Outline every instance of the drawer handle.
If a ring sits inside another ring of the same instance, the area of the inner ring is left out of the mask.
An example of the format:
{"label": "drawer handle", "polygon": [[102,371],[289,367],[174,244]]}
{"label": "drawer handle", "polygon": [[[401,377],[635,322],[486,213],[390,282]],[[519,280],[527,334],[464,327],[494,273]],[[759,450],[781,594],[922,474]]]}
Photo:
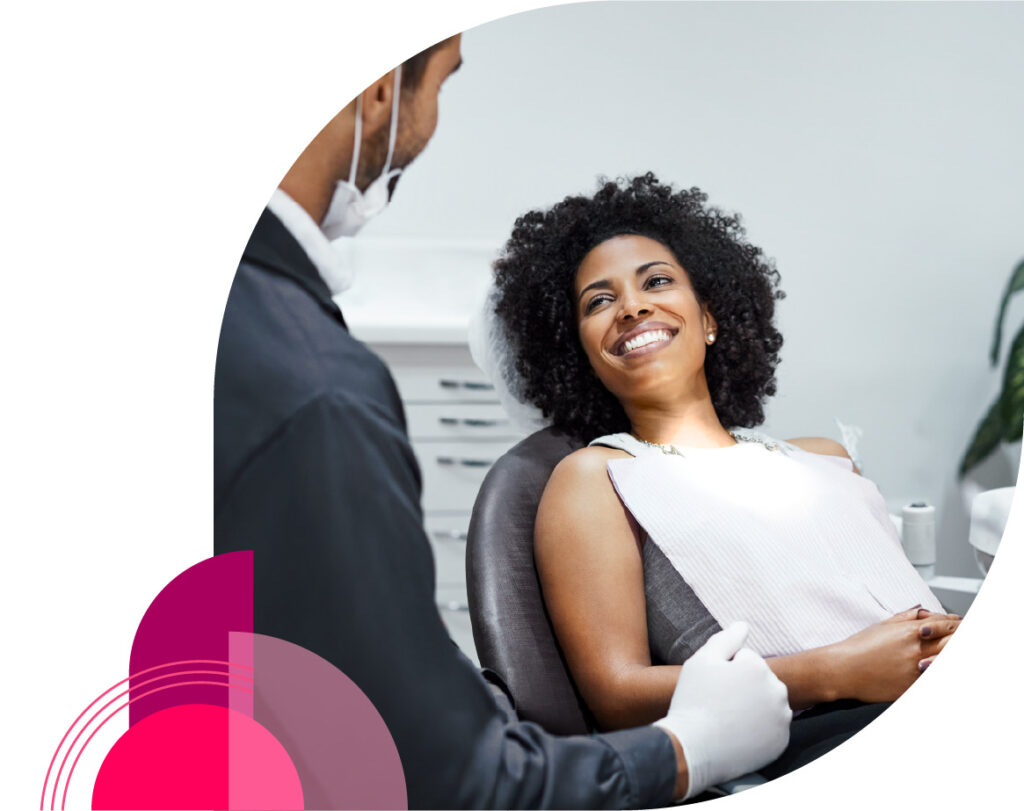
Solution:
{"label": "drawer handle", "polygon": [[435,539],[439,541],[451,542],[452,541],[468,541],[468,535],[466,532],[455,530],[435,530],[432,534]]}
{"label": "drawer handle", "polygon": [[440,456],[435,458],[439,465],[448,466],[458,466],[476,468],[481,468],[493,466],[493,460],[467,458],[441,457]]}
{"label": "drawer handle", "polygon": [[468,603],[464,601],[454,600],[439,603],[439,608],[457,612],[468,612],[469,608]]}
{"label": "drawer handle", "polygon": [[447,426],[482,427],[495,427],[505,425],[509,423],[508,419],[459,418],[449,417],[439,417],[440,424]]}
{"label": "drawer handle", "polygon": [[474,381],[463,381],[448,379],[440,379],[439,384],[442,388],[451,389],[462,389],[476,391],[494,391],[494,386],[490,383]]}

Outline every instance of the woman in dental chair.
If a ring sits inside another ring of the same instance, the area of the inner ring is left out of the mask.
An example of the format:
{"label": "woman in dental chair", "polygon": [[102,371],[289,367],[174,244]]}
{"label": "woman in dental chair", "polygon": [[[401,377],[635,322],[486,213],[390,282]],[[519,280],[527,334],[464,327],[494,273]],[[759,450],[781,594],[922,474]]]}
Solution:
{"label": "woman in dental chair", "polygon": [[707,205],[699,189],[678,191],[649,175],[603,185],[593,197],[570,197],[550,209],[521,216],[495,268],[495,311],[507,345],[506,378],[517,378],[518,397],[538,408],[556,429],[589,444],[558,464],[544,492],[535,527],[535,558],[548,611],[574,681],[600,727],[614,729],[649,723],[666,712],[680,666],[713,632],[737,619],[749,623],[748,645],[766,658],[804,718],[825,712],[845,713],[850,735],[909,687],[943,647],[960,620],[944,610],[905,557],[878,489],[860,476],[841,444],[823,438],[778,441],[749,430],[764,421],[763,400],[775,392],[775,370],[782,339],[772,323],[779,275],[758,249],[746,242],[739,220]]}

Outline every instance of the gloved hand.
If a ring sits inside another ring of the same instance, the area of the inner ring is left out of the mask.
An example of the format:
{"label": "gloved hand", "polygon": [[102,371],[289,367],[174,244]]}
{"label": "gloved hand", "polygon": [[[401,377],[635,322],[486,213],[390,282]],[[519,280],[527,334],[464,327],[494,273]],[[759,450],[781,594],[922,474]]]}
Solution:
{"label": "gloved hand", "polygon": [[689,770],[689,784],[685,797],[689,799],[711,786],[758,769],[776,759],[788,744],[791,713],[786,687],[771,671],[761,656],[743,646],[749,630],[745,622],[736,622],[713,636],[683,665],[666,717],[654,723],[675,735],[682,748]]}

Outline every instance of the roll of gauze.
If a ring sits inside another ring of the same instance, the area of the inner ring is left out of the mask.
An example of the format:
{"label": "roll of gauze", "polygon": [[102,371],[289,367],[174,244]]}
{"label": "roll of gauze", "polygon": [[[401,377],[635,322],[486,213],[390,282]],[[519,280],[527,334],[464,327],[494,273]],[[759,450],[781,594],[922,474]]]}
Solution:
{"label": "roll of gauze", "polygon": [[902,544],[908,559],[915,566],[933,566],[936,561],[935,507],[919,501],[907,505],[902,508]]}

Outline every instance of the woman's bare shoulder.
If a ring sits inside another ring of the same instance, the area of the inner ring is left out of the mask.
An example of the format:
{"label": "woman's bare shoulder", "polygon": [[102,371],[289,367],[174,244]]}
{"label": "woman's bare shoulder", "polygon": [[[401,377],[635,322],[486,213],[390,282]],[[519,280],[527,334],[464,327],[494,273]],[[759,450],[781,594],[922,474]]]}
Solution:
{"label": "woman's bare shoulder", "polygon": [[636,556],[638,530],[616,492],[606,467],[610,460],[632,457],[627,452],[609,447],[593,446],[578,450],[563,459],[552,473],[540,501],[535,526],[535,553],[541,568],[569,560],[575,568],[582,556],[591,561],[616,561],[616,566],[621,563],[619,557],[624,551],[632,557]]}
{"label": "woman's bare shoulder", "polygon": [[[824,437],[799,437],[785,440],[789,443],[805,451],[823,455],[837,457],[852,461],[847,450],[840,442]],[[853,471],[858,472],[856,466]]]}
{"label": "woman's bare shoulder", "polygon": [[558,467],[564,467],[570,470],[584,472],[596,470],[604,470],[604,466],[612,459],[631,459],[633,455],[616,447],[609,447],[605,445],[588,445],[578,450],[574,451],[558,463]]}
{"label": "woman's bare shoulder", "polygon": [[557,474],[563,477],[580,478],[607,477],[607,462],[613,459],[624,458],[632,458],[629,453],[620,449],[604,446],[594,445],[581,448],[571,453],[560,461],[556,467],[553,476]]}
{"label": "woman's bare shoulder", "polygon": [[786,441],[806,451],[826,455],[850,458],[848,453],[844,446],[835,440],[823,437],[799,437],[786,440]]}
{"label": "woman's bare shoulder", "polygon": [[588,446],[577,450],[562,459],[553,470],[545,489],[541,505],[557,503],[563,506],[575,505],[586,510],[597,501],[617,499],[607,471],[607,463],[613,459],[630,458],[630,454],[618,449],[602,446]]}

